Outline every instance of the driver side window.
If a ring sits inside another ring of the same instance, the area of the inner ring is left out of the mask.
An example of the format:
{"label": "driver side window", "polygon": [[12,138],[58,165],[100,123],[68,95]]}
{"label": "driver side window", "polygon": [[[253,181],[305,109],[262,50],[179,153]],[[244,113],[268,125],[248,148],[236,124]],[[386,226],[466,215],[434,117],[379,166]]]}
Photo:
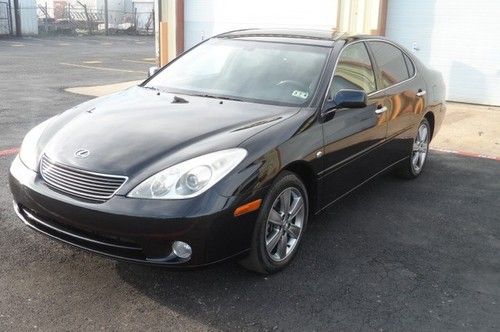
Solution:
{"label": "driver side window", "polygon": [[342,89],[347,89],[364,90],[367,94],[376,91],[376,87],[375,76],[372,64],[364,42],[360,42],[348,46],[342,51],[336,67],[329,93],[329,98],[333,99],[338,91]]}

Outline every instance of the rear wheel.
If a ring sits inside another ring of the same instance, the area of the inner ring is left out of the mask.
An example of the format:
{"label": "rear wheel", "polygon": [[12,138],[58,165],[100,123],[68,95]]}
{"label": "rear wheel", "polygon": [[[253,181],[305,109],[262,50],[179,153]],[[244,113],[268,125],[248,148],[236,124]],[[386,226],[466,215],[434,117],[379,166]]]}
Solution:
{"label": "rear wheel", "polygon": [[396,170],[396,174],[402,178],[411,179],[418,177],[421,173],[425,165],[427,158],[429,146],[431,132],[430,127],[428,120],[424,118],[420,124],[415,138],[411,149],[409,161],[407,160],[400,164]]}
{"label": "rear wheel", "polygon": [[283,172],[277,179],[265,199],[254,229],[251,251],[248,257],[241,261],[241,264],[248,269],[261,273],[274,273],[284,268],[292,261],[296,254],[308,220],[308,200],[306,188],[302,182],[294,173],[288,172]]}

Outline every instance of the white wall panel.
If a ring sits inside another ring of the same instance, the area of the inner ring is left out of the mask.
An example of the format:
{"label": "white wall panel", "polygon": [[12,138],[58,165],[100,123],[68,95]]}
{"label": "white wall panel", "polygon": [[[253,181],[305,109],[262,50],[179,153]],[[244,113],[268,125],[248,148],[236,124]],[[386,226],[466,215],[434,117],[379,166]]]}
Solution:
{"label": "white wall panel", "polygon": [[271,28],[307,28],[330,29],[336,26],[338,0],[261,0],[186,0],[185,5],[185,44],[188,49],[197,43],[216,34],[237,29],[262,27]]}
{"label": "white wall panel", "polygon": [[386,33],[388,37],[398,41],[410,49],[415,44],[418,50],[412,50],[423,62],[443,73],[447,86],[447,96],[449,100],[494,105],[500,105],[500,1],[492,0],[461,1],[453,0],[423,0],[410,2],[403,0],[389,0],[388,16]]}

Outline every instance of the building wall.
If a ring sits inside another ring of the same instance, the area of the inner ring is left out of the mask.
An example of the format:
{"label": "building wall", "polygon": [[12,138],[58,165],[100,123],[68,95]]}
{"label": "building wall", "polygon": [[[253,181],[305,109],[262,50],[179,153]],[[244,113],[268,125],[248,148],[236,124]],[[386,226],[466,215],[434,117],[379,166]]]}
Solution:
{"label": "building wall", "polygon": [[500,105],[500,46],[498,34],[500,30],[500,1],[492,0],[459,1],[453,0],[422,0],[409,3],[404,0],[389,0],[386,35],[390,38],[398,41],[411,50],[426,64],[442,72],[447,86],[447,99],[455,101],[495,105]]}
{"label": "building wall", "polygon": [[338,0],[250,0],[186,0],[185,5],[185,47],[188,49],[201,41],[216,34],[231,30],[246,28],[264,27],[269,28],[306,28],[331,29],[335,27],[337,23]]}
{"label": "building wall", "polygon": [[373,34],[377,35],[379,30],[379,18],[380,0],[340,0],[339,31],[347,31],[351,33],[366,34]]}

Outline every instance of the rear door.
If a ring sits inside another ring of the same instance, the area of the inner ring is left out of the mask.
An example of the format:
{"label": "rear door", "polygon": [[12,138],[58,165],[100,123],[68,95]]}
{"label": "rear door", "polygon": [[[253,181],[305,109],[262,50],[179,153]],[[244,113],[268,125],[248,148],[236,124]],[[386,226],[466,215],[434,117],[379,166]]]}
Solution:
{"label": "rear door", "polygon": [[425,106],[425,83],[416,72],[413,62],[402,50],[389,42],[376,40],[378,41],[368,41],[367,44],[372,54],[378,68],[378,82],[385,96],[384,104],[387,108],[387,114],[388,124],[386,150],[388,154],[389,162],[393,163],[409,155],[410,150],[413,142],[414,132]]}
{"label": "rear door", "polygon": [[387,162],[383,153],[379,153],[386,136],[387,124],[386,114],[383,110],[384,94],[378,92],[375,72],[368,52],[364,42],[354,42],[342,49],[332,79],[327,98],[334,99],[336,93],[342,89],[355,89],[364,90],[368,95],[367,107],[361,108],[349,108],[337,109],[332,117],[328,117],[323,124],[324,146],[324,162],[325,168],[321,175],[320,183],[322,187],[321,195],[323,207],[340,197],[384,168]]}

